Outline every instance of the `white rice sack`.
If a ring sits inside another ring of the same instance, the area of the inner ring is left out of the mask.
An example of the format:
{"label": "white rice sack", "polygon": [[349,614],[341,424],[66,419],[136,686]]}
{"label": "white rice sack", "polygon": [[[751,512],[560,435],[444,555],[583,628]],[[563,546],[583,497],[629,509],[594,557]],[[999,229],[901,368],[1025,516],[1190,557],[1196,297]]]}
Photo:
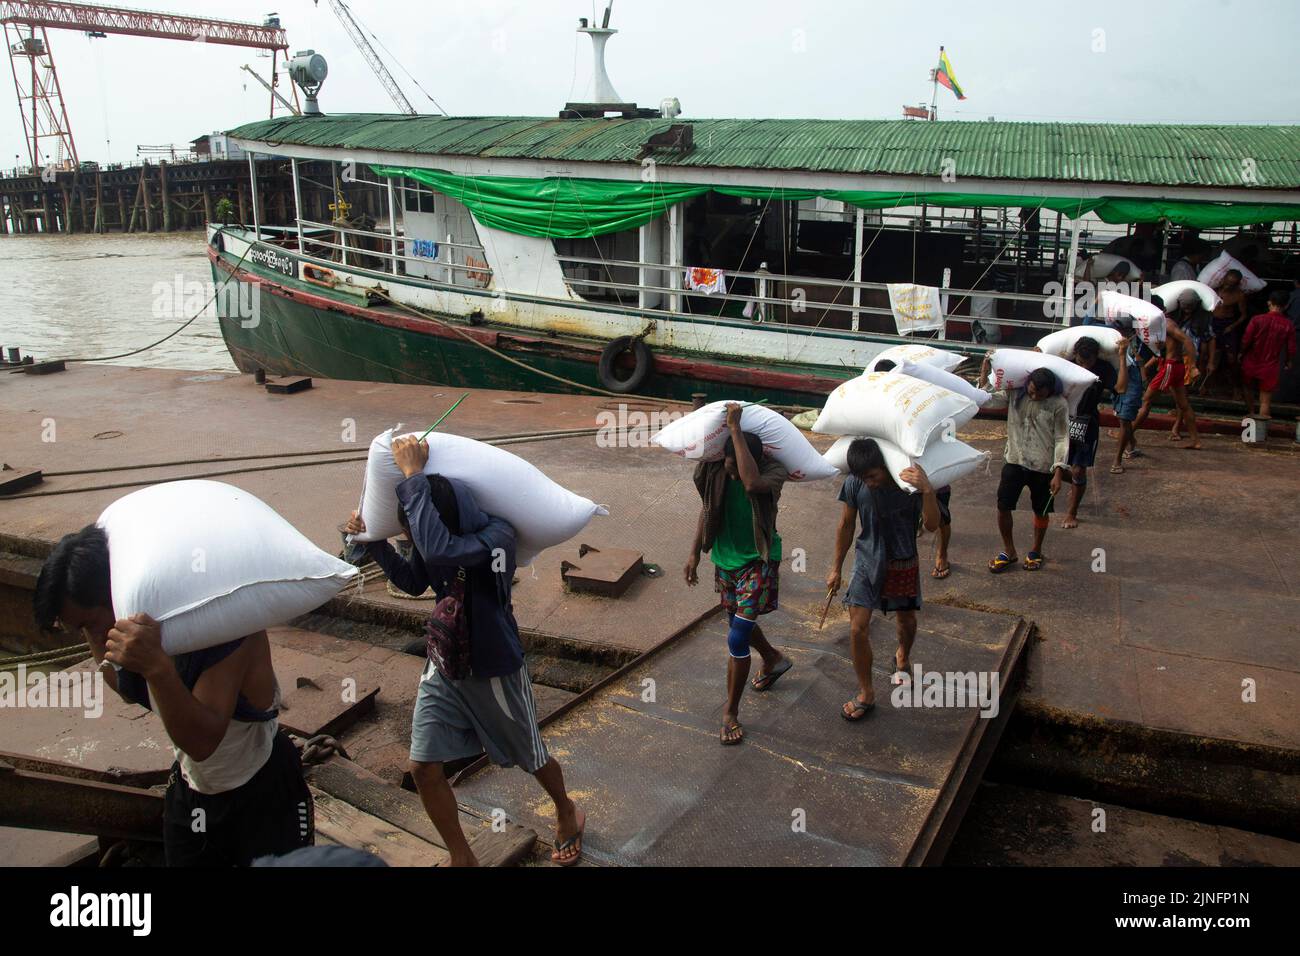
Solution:
{"label": "white rice sack", "polygon": [[1053,355],[1030,350],[1005,348],[993,351],[990,364],[989,383],[994,390],[1023,388],[1034,370],[1046,367],[1056,375],[1059,389],[1066,399],[1072,415],[1075,411],[1079,401],[1085,392],[1100,379],[1095,374],[1070,361]]}
{"label": "white rice sack", "polygon": [[978,407],[972,400],[941,386],[894,371],[866,373],[839,386],[831,392],[813,430],[818,433],[836,435],[864,435],[892,442],[909,454],[920,455],[937,432],[949,426],[955,431],[975,417]]}
{"label": "white rice sack", "polygon": [[959,353],[919,344],[903,344],[886,349],[869,362],[865,369],[866,372],[874,372],[879,363],[886,360],[893,361],[898,367],[907,362],[929,365],[949,372],[962,363],[967,357]]}
{"label": "white rice sack", "polygon": [[965,397],[981,407],[991,399],[989,393],[973,385],[963,378],[951,372],[924,363],[904,362],[898,369],[902,374],[938,385]]}
{"label": "white rice sack", "polygon": [[1217,290],[1224,280],[1228,272],[1235,269],[1242,274],[1242,288],[1249,293],[1260,291],[1266,287],[1266,283],[1225,250],[1204,267],[1198,276],[1198,281]]}
{"label": "white rice sack", "polygon": [[1090,280],[1095,283],[1104,281],[1116,269],[1122,265],[1127,267],[1127,272],[1124,278],[1129,281],[1135,281],[1141,279],[1142,271],[1133,261],[1125,257],[1111,253],[1099,253],[1089,258],[1081,258],[1076,261],[1075,272],[1075,279],[1082,279],[1087,271],[1088,263],[1092,264]]}
{"label": "white rice sack", "polygon": [[[956,440],[949,441],[937,440],[931,443],[920,457],[909,456],[893,443],[880,439],[876,439],[882,451],[887,469],[900,488],[914,493],[916,489],[900,479],[901,472],[916,462],[925,471],[933,487],[938,490],[972,473],[988,458],[988,454]],[[846,436],[837,440],[824,455],[825,461],[842,473],[848,474],[847,458],[848,448],[858,436]]]}
{"label": "white rice sack", "polygon": [[1217,293],[1209,286],[1201,282],[1193,280],[1175,280],[1154,288],[1151,294],[1159,296],[1164,303],[1166,309],[1171,311],[1178,306],[1181,296],[1187,292],[1192,292],[1197,295],[1204,309],[1211,311],[1219,305],[1221,300]]}
{"label": "white rice sack", "polygon": [[[578,535],[594,515],[607,515],[609,510],[558,485],[529,462],[501,448],[461,436],[439,433],[428,434],[429,457],[423,472],[427,474],[439,473],[467,484],[481,510],[507,521],[516,531],[516,562],[522,567],[532,563],[538,553]],[[360,512],[367,531],[354,539],[360,541],[380,541],[402,533],[397,514],[399,505],[395,487],[405,478],[392,456],[393,429],[377,435],[370,446]]]}
{"label": "white rice sack", "polygon": [[1098,343],[1101,357],[1115,367],[1118,373],[1124,360],[1119,344],[1124,335],[1117,329],[1110,326],[1076,326],[1048,334],[1038,341],[1037,346],[1043,353],[1069,359],[1079,339],[1090,338]]}
{"label": "white rice sack", "polygon": [[[764,406],[750,404],[741,409],[741,429],[758,436],[766,453],[781,463],[788,471],[792,481],[810,481],[831,477],[835,471],[826,466],[821,456],[797,427],[780,414]],[[720,401],[709,404],[678,419],[659,431],[652,439],[652,443],[691,460],[713,461],[722,459],[728,434],[726,423],[726,406],[732,402]]]}
{"label": "white rice sack", "polygon": [[1144,344],[1151,348],[1165,339],[1166,320],[1164,311],[1155,303],[1106,289],[1098,297],[1098,316],[1109,325],[1132,326],[1134,335]]}
{"label": "white rice sack", "polygon": [[143,612],[161,623],[163,649],[171,656],[218,645],[288,621],[326,603],[360,574],[356,568],[321,550],[261,500],[237,487],[209,480],[185,480],[156,485],[133,492],[110,505],[97,520],[109,540],[112,608],[119,619]]}

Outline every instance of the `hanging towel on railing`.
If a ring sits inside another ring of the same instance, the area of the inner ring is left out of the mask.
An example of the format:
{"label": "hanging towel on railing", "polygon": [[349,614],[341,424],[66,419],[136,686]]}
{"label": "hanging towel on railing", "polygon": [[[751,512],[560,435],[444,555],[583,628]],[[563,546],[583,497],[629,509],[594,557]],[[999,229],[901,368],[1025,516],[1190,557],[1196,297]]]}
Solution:
{"label": "hanging towel on railing", "polygon": [[706,294],[726,294],[726,287],[724,273],[720,270],[701,267],[687,267],[686,272],[686,288],[691,291]]}
{"label": "hanging towel on railing", "polygon": [[938,288],[911,284],[887,284],[891,309],[895,319],[898,335],[908,335],[920,332],[941,331],[945,330],[945,320]]}

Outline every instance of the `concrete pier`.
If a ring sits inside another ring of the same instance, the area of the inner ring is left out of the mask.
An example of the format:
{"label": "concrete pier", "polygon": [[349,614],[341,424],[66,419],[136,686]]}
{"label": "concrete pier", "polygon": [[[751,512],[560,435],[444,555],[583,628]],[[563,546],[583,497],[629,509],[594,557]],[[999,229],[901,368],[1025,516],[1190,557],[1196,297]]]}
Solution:
{"label": "concrete pier", "polygon": [[[1092,760],[1088,786],[1137,804],[1160,791],[1223,811],[1226,824],[1251,827],[1251,804],[1261,807],[1259,829],[1295,840],[1300,729],[1300,646],[1293,640],[1300,599],[1296,496],[1300,449],[1285,439],[1251,447],[1228,435],[1206,435],[1201,452],[1182,451],[1155,431],[1141,433],[1144,456],[1113,477],[1104,463],[1113,440],[1105,436],[1076,530],[1050,529],[1044,569],[989,575],[986,562],[999,548],[993,503],[1005,433],[1000,423],[976,419],[960,437],[993,453],[989,468],[953,487],[952,577],[923,581],[924,607],[914,658],[929,670],[1014,669],[1021,658],[1012,635],[1027,627],[1024,688],[998,758],[1013,776],[1035,761],[1062,780]],[[769,695],[747,694],[740,714],[749,731],[741,763],[727,764],[716,739],[726,647],[709,582],[687,589],[680,576],[698,508],[689,464],[653,447],[602,447],[594,434],[601,410],[617,409],[617,399],[475,390],[441,427],[479,439],[513,437],[508,447],[565,486],[609,507],[611,513],[519,573],[514,606],[533,656],[562,645],[598,668],[581,699],[560,691],[543,710],[557,714],[547,739],[578,768],[574,789],[610,818],[590,845],[604,863],[688,862],[708,824],[708,796],[741,766],[773,794],[783,794],[796,777],[818,790],[821,812],[833,813],[846,782],[929,752],[902,784],[913,796],[886,845],[840,827],[830,857],[807,859],[804,844],[782,842],[769,862],[906,862],[926,856],[926,821],[938,803],[914,799],[918,789],[941,796],[954,767],[976,756],[971,727],[931,720],[899,730],[910,744],[890,757],[884,722],[925,720],[925,712],[880,714],[859,728],[840,721],[837,707],[853,693],[847,665],[847,616],[837,602],[818,631],[826,568],[839,507],[836,481],[787,485],[779,525],[785,544],[781,609],[762,622],[771,640],[789,651],[797,666]],[[460,390],[320,380],[307,392],[274,396],[239,374],[75,366],[54,375],[6,374],[0,381],[0,446],[10,467],[43,469],[44,481],[0,501],[0,570],[11,590],[29,586],[40,559],[60,536],[93,521],[109,502],[145,484],[200,475],[235,484],[257,495],[327,551],[340,548],[338,526],[357,502],[368,442],[397,421],[413,429],[429,424],[460,396]],[[571,594],[560,583],[560,565],[580,544],[637,549],[663,573],[641,578],[618,600]],[[635,780],[580,780],[583,771],[608,777],[643,747],[680,786],[690,788],[693,766],[713,782],[686,801],[702,814],[684,829],[669,827],[671,794],[646,791],[622,802]],[[473,769],[461,789],[468,807],[505,806],[515,821],[543,830],[528,783]],[[384,730],[353,729],[354,759],[396,783],[405,758],[401,706],[386,711]],[[399,625],[427,614],[427,603],[392,597],[379,578],[344,598],[353,617]],[[636,702],[640,678],[661,675],[676,691],[664,713]],[[2,646],[17,653],[38,646],[29,623],[11,619],[0,626]],[[325,654],[333,645],[300,621],[308,637],[274,637],[277,646]],[[872,625],[878,662],[892,653],[892,622]],[[1167,780],[1170,766],[1199,759],[1204,779]],[[1087,749],[1089,740],[1116,742],[1110,765]],[[1021,551],[1028,549],[1029,512],[1015,513]],[[0,725],[0,751],[18,742],[7,721]],[[887,676],[882,667],[876,695],[889,712]],[[934,539],[921,539],[923,572],[928,572]],[[812,765],[820,768],[815,786],[803,778]],[[631,821],[660,821],[652,834]]]}

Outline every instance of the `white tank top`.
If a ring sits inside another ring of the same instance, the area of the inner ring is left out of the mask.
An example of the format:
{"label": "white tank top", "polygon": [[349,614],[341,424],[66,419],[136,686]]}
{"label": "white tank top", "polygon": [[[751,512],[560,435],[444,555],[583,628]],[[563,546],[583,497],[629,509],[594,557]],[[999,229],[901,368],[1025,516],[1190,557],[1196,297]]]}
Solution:
{"label": "white tank top", "polygon": [[[178,748],[173,748],[185,781],[195,791],[208,795],[230,791],[246,783],[263,767],[270,755],[278,726],[278,718],[252,722],[231,719],[225,735],[216,749],[206,760],[196,761]],[[278,711],[281,703],[281,691],[277,680],[275,684],[271,711]]]}

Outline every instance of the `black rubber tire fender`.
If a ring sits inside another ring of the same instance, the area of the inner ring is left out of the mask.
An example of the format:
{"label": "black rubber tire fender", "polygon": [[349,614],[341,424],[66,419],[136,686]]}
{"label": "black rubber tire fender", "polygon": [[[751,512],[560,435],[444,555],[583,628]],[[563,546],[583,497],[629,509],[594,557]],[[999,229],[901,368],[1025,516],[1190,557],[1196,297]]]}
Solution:
{"label": "black rubber tire fender", "polygon": [[[603,350],[598,365],[598,376],[601,386],[608,391],[625,394],[634,392],[641,387],[653,368],[653,354],[642,338],[631,336],[624,336],[610,342]],[[631,376],[626,379],[619,379],[614,373],[614,362],[626,351],[631,351],[635,359],[635,366]]]}

